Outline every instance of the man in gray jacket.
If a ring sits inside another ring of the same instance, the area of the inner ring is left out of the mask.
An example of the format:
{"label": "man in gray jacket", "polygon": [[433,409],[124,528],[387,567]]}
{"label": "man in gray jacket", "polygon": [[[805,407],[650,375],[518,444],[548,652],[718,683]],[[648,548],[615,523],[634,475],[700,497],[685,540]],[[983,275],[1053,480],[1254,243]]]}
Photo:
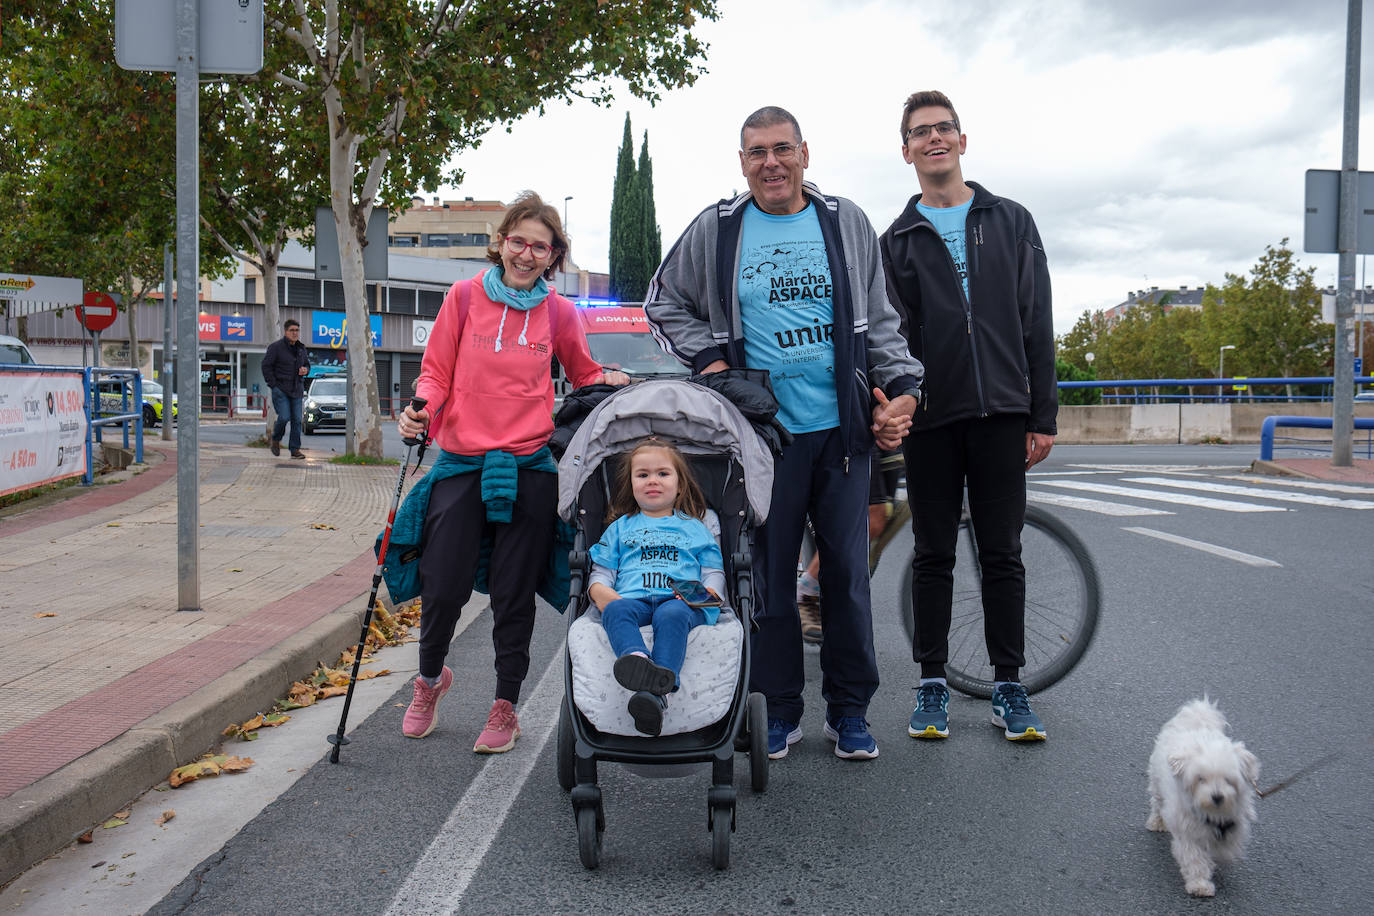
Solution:
{"label": "man in gray jacket", "polygon": [[869,455],[874,445],[894,449],[905,436],[918,400],[922,366],[911,358],[886,295],[876,236],[863,211],[846,199],[826,196],[802,178],[810,155],[795,118],[783,109],[767,106],[748,116],[741,131],[740,163],[749,191],[704,209],[669,251],[646,293],[646,315],[655,338],[671,354],[699,374],[740,367],[768,369],[780,407],[778,418],[795,438],[776,461],[771,512],[757,536],[754,580],[759,604],[750,685],[768,700],[769,757],[782,758],[800,737],[805,677],[800,626],[795,600],[796,565],[806,518],[811,517],[820,549],[825,639],[821,648],[822,692],[827,704],[825,731],[842,759],[871,759],[879,753],[864,716],[877,684],[867,566]]}

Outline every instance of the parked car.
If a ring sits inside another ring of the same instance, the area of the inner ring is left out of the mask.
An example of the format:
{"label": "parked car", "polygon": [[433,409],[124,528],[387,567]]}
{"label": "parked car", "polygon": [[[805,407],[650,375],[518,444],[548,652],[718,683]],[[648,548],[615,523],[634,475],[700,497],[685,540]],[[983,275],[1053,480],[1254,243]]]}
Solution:
{"label": "parked car", "polygon": [[1356,394],[1354,400],[1357,402],[1374,402],[1374,390],[1366,391]]}
{"label": "parked car", "polygon": [[345,429],[347,418],[347,379],[323,377],[313,380],[307,392],[304,407],[303,433],[312,435],[317,429],[330,428]]}
{"label": "parked car", "polygon": [[[577,308],[592,358],[606,368],[623,371],[634,381],[651,378],[686,377],[690,371],[660,348],[652,336],[641,306],[597,306]],[[553,359],[553,371],[555,394],[554,413],[558,410],[571,385],[558,362]]]}
{"label": "parked car", "polygon": [[25,343],[19,338],[0,334],[0,364],[35,364],[36,362]]}
{"label": "parked car", "polygon": [[[108,415],[126,412],[126,393],[131,399],[133,390],[133,381],[127,378],[107,378],[97,381],[98,403],[96,410],[99,414]],[[142,398],[141,410],[145,427],[154,427],[162,421],[164,409],[164,394],[161,383],[145,379],[142,383]],[[172,396],[172,416],[175,421],[177,415],[176,395]]]}

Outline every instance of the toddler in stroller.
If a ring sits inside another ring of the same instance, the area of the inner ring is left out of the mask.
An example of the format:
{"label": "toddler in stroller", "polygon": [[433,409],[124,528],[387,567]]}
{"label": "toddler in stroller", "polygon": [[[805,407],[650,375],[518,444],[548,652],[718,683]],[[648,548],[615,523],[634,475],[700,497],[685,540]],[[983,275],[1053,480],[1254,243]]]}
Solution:
{"label": "toddler in stroller", "polygon": [[[587,594],[601,612],[602,622],[616,659],[612,672],[617,682],[632,693],[626,708],[639,732],[652,736],[660,735],[666,695],[677,689],[690,629],[717,623],[721,593],[725,592],[724,564],[716,538],[703,521],[707,506],[682,454],[662,440],[650,437],[621,459],[610,513],[611,523],[589,554],[593,565]],[[709,600],[689,603],[677,583],[699,581]],[[639,629],[651,624],[654,644],[650,653]]]}
{"label": "toddler in stroller", "polygon": [[[722,394],[684,380],[649,380],[616,391],[591,410],[572,437],[560,463],[559,513],[575,526],[564,700],[558,728],[558,782],[571,793],[582,863],[590,869],[598,866],[605,823],[596,764],[605,761],[627,764],[646,775],[680,775],[683,764],[711,763],[712,783],[708,793],[708,823],[712,836],[712,862],[726,868],[735,816],[734,756],[738,749],[749,754],[751,784],[756,793],[765,790],[768,776],[766,705],[762,695],[748,693],[753,528],[766,518],[771,491],[772,455],[749,423]],[[629,529],[645,521],[644,504],[656,512],[675,504],[688,510],[659,516],[692,530],[693,551],[677,567],[621,568],[626,546],[615,529]],[[670,499],[662,478],[646,474],[643,500],[621,500],[620,511],[632,510],[606,527],[618,476],[625,480],[635,467],[634,451],[647,471],[680,452],[688,471],[674,467],[678,493]],[[705,626],[707,612],[668,600],[667,576],[701,578],[724,601],[716,625]],[[680,620],[668,627],[640,625],[659,622],[642,606],[631,615],[617,605],[628,593],[658,607],[678,604]],[[705,525],[681,490],[687,480],[696,480],[705,506]],[[651,575],[649,588],[619,590],[625,573]],[[717,521],[719,545],[704,534]]]}

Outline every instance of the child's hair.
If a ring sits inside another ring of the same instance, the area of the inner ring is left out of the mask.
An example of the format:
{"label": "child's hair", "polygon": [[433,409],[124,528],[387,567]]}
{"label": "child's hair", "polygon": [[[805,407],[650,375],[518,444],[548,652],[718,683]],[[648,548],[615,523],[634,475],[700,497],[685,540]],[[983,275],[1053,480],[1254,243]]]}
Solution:
{"label": "child's hair", "polygon": [[707,507],[706,501],[682,453],[666,441],[651,437],[639,442],[633,449],[623,454],[614,485],[612,498],[607,516],[607,524],[621,516],[640,512],[634,497],[632,470],[634,457],[642,450],[653,448],[666,451],[678,477],[678,492],[674,502],[674,510],[698,519],[704,518]]}

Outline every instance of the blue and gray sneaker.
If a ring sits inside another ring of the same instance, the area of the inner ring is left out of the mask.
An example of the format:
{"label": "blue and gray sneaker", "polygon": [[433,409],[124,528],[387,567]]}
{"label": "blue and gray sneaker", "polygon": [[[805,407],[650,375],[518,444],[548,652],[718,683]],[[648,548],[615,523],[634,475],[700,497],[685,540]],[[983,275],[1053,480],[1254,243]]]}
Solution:
{"label": "blue and gray sneaker", "polygon": [[875,740],[868,731],[868,722],[861,716],[842,716],[832,720],[828,716],[824,729],[825,736],[836,743],[835,756],[846,759],[873,759],[880,754]]}
{"label": "blue and gray sneaker", "polygon": [[1047,736],[1047,731],[1039,719],[1031,710],[1025,688],[1018,682],[1007,682],[996,688],[992,698],[992,723],[1004,729],[1005,737],[1010,740],[1044,740]]}
{"label": "blue and gray sneaker", "polygon": [[942,683],[930,683],[918,687],[916,705],[909,722],[908,734],[915,738],[946,738],[950,735],[947,709],[949,700],[949,692]]}
{"label": "blue and gray sneaker", "polygon": [[780,759],[786,757],[790,745],[797,743],[802,739],[802,731],[800,725],[783,719],[769,717],[768,721],[768,758],[773,759]]}

